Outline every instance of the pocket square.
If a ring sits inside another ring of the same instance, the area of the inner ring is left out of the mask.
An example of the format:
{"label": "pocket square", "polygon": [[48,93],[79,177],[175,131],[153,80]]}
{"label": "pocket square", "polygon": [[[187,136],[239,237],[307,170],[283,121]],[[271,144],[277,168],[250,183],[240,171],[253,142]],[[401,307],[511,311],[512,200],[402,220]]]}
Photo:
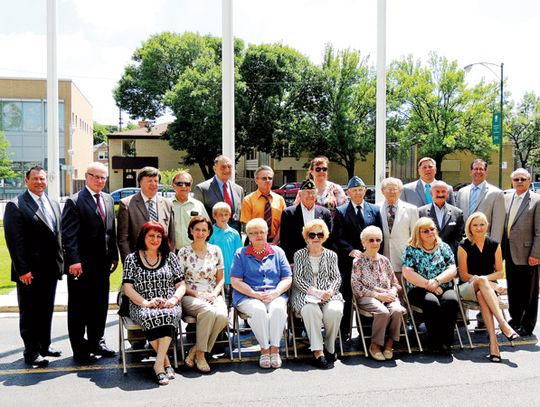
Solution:
{"label": "pocket square", "polygon": [[456,225],[456,222],[449,222],[448,226],[449,225]]}

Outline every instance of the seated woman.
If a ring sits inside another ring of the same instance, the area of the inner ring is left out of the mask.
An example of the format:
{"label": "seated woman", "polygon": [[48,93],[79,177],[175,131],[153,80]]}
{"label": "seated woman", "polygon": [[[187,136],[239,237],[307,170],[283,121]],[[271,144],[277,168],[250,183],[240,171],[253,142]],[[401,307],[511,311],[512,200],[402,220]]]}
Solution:
{"label": "seated woman", "polygon": [[368,226],[360,233],[360,239],[365,250],[353,263],[351,279],[351,283],[353,294],[360,308],[373,314],[371,342],[369,352],[374,360],[382,361],[393,358],[393,342],[399,340],[401,325],[401,315],[407,312],[398,299],[398,291],[402,289],[398,282],[389,259],[382,255],[378,254],[381,244],[383,235],[381,229],[375,226]]}
{"label": "seated woman", "polygon": [[460,278],[464,283],[460,285],[459,290],[461,296],[464,300],[478,302],[490,341],[490,352],[489,359],[496,363],[501,362],[501,358],[495,330],[493,318],[497,319],[500,328],[504,336],[511,342],[520,336],[515,332],[505,319],[500,308],[497,293],[502,294],[505,288],[498,285],[496,280],[503,277],[503,267],[502,252],[499,243],[487,236],[488,224],[486,216],[480,212],[475,212],[467,219],[465,227],[466,238],[461,243],[458,249],[458,266]]}
{"label": "seated woman", "polygon": [[[315,366],[325,369],[335,360],[335,340],[339,331],[340,324],[343,314],[343,297],[338,291],[341,284],[341,277],[338,266],[336,253],[321,246],[329,238],[329,231],[325,222],[319,218],[307,223],[303,228],[302,233],[308,247],[300,250],[294,254],[294,263],[293,284],[291,292],[291,306],[295,313],[301,314],[310,343],[310,348],[313,353]],[[324,348],[326,349],[326,357],[323,348],[323,338],[320,326],[324,326],[325,332]]]}
{"label": "seated woman", "polygon": [[422,217],[415,224],[413,232],[403,256],[402,272],[407,281],[408,297],[410,303],[422,309],[427,330],[433,349],[444,355],[451,355],[451,345],[453,341],[453,332],[457,317],[459,306],[457,295],[453,287],[453,279],[456,275],[456,267],[453,253],[450,247],[439,238],[436,226],[431,218]]}
{"label": "seated woman", "polygon": [[154,221],[149,221],[142,226],[136,244],[136,251],[127,256],[124,263],[123,285],[125,294],[130,298],[129,310],[130,316],[141,327],[150,344],[156,352],[156,360],[153,366],[157,381],[161,385],[167,385],[170,379],[174,379],[175,374],[167,355],[167,351],[176,331],[181,315],[181,307],[179,303],[185,292],[184,276],[175,254],[171,252],[168,238],[162,225]]}
{"label": "seated woman", "polygon": [[194,242],[181,248],[178,253],[179,262],[184,272],[186,284],[186,294],[182,300],[183,313],[197,318],[196,329],[196,344],[190,350],[185,360],[185,364],[190,367],[196,366],[198,370],[204,373],[210,372],[210,368],[205,358],[205,352],[211,351],[218,336],[228,324],[228,310],[222,295],[222,290],[224,282],[224,266],[222,252],[218,246],[207,243],[213,230],[211,221],[202,216],[194,216],[188,226],[188,237]]}
{"label": "seated woman", "polygon": [[246,231],[249,238],[250,244],[238,250],[235,254],[231,270],[231,282],[233,289],[233,305],[242,313],[248,315],[248,321],[261,348],[259,363],[261,368],[280,368],[282,363],[279,353],[280,343],[287,317],[287,292],[291,285],[291,270],[283,250],[276,246],[272,246],[267,243],[268,225],[262,218],[255,218],[246,223]]}

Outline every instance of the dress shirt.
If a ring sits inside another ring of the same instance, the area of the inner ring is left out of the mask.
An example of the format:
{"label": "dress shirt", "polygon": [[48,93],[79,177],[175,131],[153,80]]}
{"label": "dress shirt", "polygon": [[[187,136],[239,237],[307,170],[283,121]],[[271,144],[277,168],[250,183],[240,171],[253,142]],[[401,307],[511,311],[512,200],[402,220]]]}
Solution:
{"label": "dress shirt", "polygon": [[173,204],[174,219],[175,225],[175,234],[176,240],[175,247],[177,250],[186,245],[191,243],[192,241],[188,236],[188,226],[193,216],[200,215],[210,219],[203,204],[189,195],[187,201],[182,203],[175,197],[172,202]]}
{"label": "dress shirt", "polygon": [[315,206],[310,210],[305,207],[302,203],[300,203],[303,217],[304,225],[311,221],[315,219],[315,209],[314,211]]}

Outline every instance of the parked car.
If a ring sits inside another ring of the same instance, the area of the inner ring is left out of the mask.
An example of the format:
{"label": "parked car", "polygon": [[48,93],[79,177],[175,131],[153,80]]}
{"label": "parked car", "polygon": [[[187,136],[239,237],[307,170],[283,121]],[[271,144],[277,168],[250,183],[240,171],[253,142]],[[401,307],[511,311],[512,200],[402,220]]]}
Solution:
{"label": "parked car", "polygon": [[[375,186],[373,185],[366,185],[366,189],[367,189],[364,199],[367,203],[375,204]],[[347,185],[340,185],[346,194],[348,189]],[[348,196],[347,194],[347,198],[349,198]]]}
{"label": "parked car", "polygon": [[538,181],[534,181],[536,182],[532,182],[530,187],[533,192],[540,193],[540,182]]}
{"label": "parked car", "polygon": [[453,188],[453,192],[457,192],[464,187],[470,184],[469,182],[463,182],[456,184]]}
{"label": "parked car", "polygon": [[[128,187],[126,188],[121,188],[114,191],[110,193],[113,198],[115,204],[118,204],[120,200],[124,198],[136,194],[141,189],[137,187]],[[174,190],[163,191],[161,185],[158,191],[158,194],[167,198],[174,198],[175,194]]]}
{"label": "parked car", "polygon": [[273,190],[273,192],[282,196],[285,200],[288,206],[292,205],[293,201],[294,201],[299,190],[302,182],[292,182],[283,185],[279,188]]}

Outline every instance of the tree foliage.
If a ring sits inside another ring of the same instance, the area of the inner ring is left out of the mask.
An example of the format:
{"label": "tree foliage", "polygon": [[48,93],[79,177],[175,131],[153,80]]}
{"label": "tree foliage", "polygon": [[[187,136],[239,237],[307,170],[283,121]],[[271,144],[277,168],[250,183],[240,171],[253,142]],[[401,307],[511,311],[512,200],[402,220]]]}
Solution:
{"label": "tree foliage", "polygon": [[100,124],[96,122],[94,122],[93,127],[93,141],[94,145],[107,141],[107,138],[108,134],[118,131],[118,127],[115,125],[108,125]]}
{"label": "tree foliage", "polygon": [[540,165],[540,97],[536,96],[534,92],[530,92],[525,94],[517,106],[514,113],[509,120],[507,120],[508,125],[505,127],[506,133],[514,145],[516,158],[518,162],[518,166],[523,168]]}
{"label": "tree foliage", "polygon": [[10,155],[7,151],[8,147],[9,147],[9,143],[4,133],[0,131],[0,179],[15,177],[16,173],[12,169],[11,164],[13,162],[9,159]]}

